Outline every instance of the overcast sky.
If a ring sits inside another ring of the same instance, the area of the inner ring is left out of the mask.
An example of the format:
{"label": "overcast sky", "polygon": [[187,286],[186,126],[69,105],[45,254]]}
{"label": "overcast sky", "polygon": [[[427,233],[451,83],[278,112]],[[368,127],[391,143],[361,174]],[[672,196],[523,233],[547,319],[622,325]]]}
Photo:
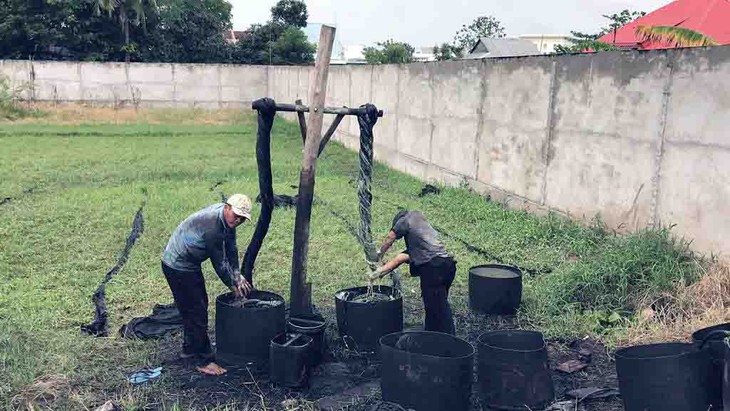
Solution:
{"label": "overcast sky", "polygon": [[[359,44],[368,45],[391,38],[417,46],[429,46],[439,43],[450,42],[458,29],[480,15],[493,15],[503,23],[508,35],[533,34],[569,34],[570,30],[596,32],[606,21],[600,15],[616,13],[626,8],[648,12],[667,4],[670,0],[556,0],[548,2],[540,0],[379,0],[305,0],[308,7],[310,23],[336,24],[337,36],[341,44]],[[243,30],[253,23],[264,23],[269,17],[271,8],[277,0],[228,0],[233,6],[233,24],[235,29]]]}

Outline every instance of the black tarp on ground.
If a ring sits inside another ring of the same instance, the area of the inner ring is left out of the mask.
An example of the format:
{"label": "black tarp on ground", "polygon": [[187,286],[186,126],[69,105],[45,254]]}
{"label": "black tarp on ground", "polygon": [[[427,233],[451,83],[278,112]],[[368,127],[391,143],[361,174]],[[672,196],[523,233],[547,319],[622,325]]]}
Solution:
{"label": "black tarp on ground", "polygon": [[153,339],[162,337],[168,334],[182,329],[183,325],[181,316],[174,303],[165,305],[156,304],[150,316],[133,318],[129,323],[122,326],[119,331],[121,336],[125,338]]}

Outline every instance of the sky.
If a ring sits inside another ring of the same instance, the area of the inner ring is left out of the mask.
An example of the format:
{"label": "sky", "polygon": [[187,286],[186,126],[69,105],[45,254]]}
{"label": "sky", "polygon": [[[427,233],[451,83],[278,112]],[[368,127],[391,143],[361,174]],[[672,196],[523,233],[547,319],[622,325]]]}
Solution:
{"label": "sky", "polygon": [[[403,41],[418,47],[450,42],[461,27],[470,23],[478,16],[492,15],[502,22],[508,36],[527,34],[567,34],[571,31],[596,32],[607,22],[601,15],[617,13],[624,9],[649,12],[669,3],[669,0],[555,0],[548,2],[540,0],[410,0],[304,0],[308,8],[310,23],[324,23],[336,26],[338,42],[347,45],[356,44],[369,45],[392,38],[397,41]],[[238,30],[246,29],[253,23],[262,23],[270,18],[270,9],[277,0],[228,0],[233,6],[233,27]]]}

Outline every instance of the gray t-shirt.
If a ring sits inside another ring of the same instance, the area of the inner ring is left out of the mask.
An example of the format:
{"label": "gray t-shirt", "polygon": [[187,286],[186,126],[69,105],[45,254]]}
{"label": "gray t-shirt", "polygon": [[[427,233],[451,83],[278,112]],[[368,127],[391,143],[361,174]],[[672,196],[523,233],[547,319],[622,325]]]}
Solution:
{"label": "gray t-shirt", "polygon": [[405,238],[406,247],[412,264],[419,265],[426,263],[437,257],[450,257],[441,241],[439,240],[437,231],[431,226],[420,211],[410,211],[396,221],[392,229],[396,236],[396,239]]}
{"label": "gray t-shirt", "polygon": [[220,203],[209,206],[191,215],[180,224],[171,236],[163,253],[162,261],[168,266],[176,270],[188,272],[199,270],[202,262],[209,258],[216,273],[225,284],[230,287],[233,282],[233,277],[239,274],[238,259],[235,230],[228,227],[224,220],[223,212],[224,204]]}

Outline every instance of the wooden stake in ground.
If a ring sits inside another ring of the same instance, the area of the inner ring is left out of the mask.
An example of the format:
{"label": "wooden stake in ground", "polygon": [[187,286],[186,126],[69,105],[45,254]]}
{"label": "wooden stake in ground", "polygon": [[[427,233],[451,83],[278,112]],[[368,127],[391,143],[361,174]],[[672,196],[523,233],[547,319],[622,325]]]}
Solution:
{"label": "wooden stake in ground", "polygon": [[335,32],[335,28],[323,25],[321,29],[318,49],[314,70],[310,76],[309,93],[309,100],[310,108],[302,166],[300,174],[299,193],[297,203],[294,236],[290,295],[291,299],[290,313],[295,314],[310,314],[312,310],[311,301],[311,284],[306,282],[309,238],[309,230],[315,182],[316,162],[320,144],[327,84],[328,73]]}

